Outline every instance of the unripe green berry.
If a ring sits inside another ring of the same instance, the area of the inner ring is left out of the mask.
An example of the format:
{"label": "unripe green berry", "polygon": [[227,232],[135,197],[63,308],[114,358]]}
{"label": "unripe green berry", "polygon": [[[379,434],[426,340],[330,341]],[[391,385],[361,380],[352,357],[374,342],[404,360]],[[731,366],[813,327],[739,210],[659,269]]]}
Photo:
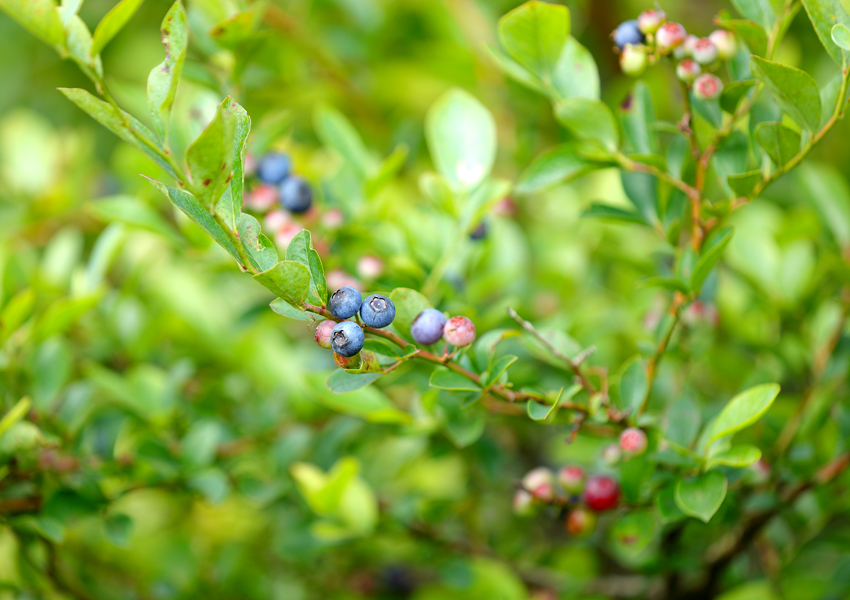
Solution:
{"label": "unripe green berry", "polygon": [[572,465],[562,468],[558,474],[559,484],[570,494],[577,494],[581,493],[585,485],[586,477],[584,470],[580,467]]}
{"label": "unripe green berry", "polygon": [[553,474],[548,468],[543,467],[539,467],[530,471],[523,477],[522,484],[523,488],[533,496],[537,500],[541,500],[546,502],[551,501],[554,497]]}
{"label": "unripe green berry", "polygon": [[734,34],[725,30],[716,30],[709,35],[709,38],[717,48],[718,52],[718,58],[721,60],[729,60],[735,56],[738,50],[738,45]]}
{"label": "unripe green berry", "polygon": [[690,58],[685,58],[679,62],[676,68],[676,74],[679,79],[687,83],[693,82],[702,72],[700,65]]}
{"label": "unripe green berry", "polygon": [[632,76],[638,76],[645,70],[647,63],[647,56],[644,47],[635,46],[628,44],[620,54],[619,62],[623,73]]}
{"label": "unripe green berry", "polygon": [[520,516],[531,516],[535,511],[534,498],[531,494],[524,490],[517,490],[514,495],[512,506],[514,513]]}
{"label": "unripe green berry", "polygon": [[658,29],[666,20],[666,14],[660,10],[646,10],[639,15],[637,20],[640,31],[645,34],[654,34]]}
{"label": "unripe green berry", "polygon": [[597,516],[591,511],[579,507],[571,511],[567,516],[565,523],[566,530],[570,535],[578,537],[586,537],[593,533],[595,529],[597,521]]}

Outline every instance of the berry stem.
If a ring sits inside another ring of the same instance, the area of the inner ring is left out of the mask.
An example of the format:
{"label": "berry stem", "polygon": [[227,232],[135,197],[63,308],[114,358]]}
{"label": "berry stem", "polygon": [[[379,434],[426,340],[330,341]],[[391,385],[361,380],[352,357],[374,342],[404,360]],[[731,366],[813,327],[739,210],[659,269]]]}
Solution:
{"label": "berry stem", "polygon": [[677,291],[674,295],[669,311],[671,320],[665,333],[657,347],[647,366],[647,390],[638,412],[638,416],[645,412],[649,402],[658,368],[663,356],[666,351],[673,334],[681,316],[681,310],[686,302],[686,297]]}

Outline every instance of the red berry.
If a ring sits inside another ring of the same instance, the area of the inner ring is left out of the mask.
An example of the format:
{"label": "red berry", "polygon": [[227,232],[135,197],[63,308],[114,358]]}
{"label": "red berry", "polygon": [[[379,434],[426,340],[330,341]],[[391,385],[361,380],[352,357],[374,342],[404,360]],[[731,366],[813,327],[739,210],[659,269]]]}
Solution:
{"label": "red berry", "polygon": [[620,493],[619,487],[616,481],[609,477],[605,476],[593,476],[589,478],[582,497],[585,504],[589,509],[595,512],[602,512],[614,509],[618,505]]}
{"label": "red berry", "polygon": [[458,347],[468,346],[475,340],[476,332],[474,325],[471,320],[466,317],[460,316],[455,316],[448,320],[444,328],[444,338],[448,344]]}
{"label": "red berry", "polygon": [[558,476],[559,482],[566,491],[571,494],[579,494],[584,488],[586,475],[583,469],[577,466],[568,466],[560,469]]}
{"label": "red berry", "polygon": [[579,537],[584,537],[590,535],[595,529],[597,518],[595,514],[583,508],[576,508],[569,513],[565,522],[566,531],[571,535]]}
{"label": "red berry", "polygon": [[620,437],[619,442],[621,449],[627,454],[633,456],[642,454],[647,449],[647,436],[641,429],[632,427],[623,431]]}

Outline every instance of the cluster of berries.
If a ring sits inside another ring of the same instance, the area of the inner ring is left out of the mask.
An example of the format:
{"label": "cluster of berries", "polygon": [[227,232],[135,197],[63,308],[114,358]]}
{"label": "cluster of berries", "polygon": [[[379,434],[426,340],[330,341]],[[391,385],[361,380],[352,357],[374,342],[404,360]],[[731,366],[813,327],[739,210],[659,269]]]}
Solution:
{"label": "cluster of berries", "polygon": [[[325,320],[318,325],[315,335],[316,342],[323,348],[334,350],[336,363],[343,368],[357,368],[359,364],[358,356],[365,343],[364,326],[379,329],[388,327],[394,320],[396,313],[395,305],[389,297],[381,294],[372,294],[364,300],[361,293],[352,286],[343,286],[335,291],[328,303],[328,309],[333,316],[342,321]],[[443,313],[433,308],[427,308],[420,312],[411,324],[411,335],[418,344],[431,345],[444,338],[447,344],[460,348],[470,345],[475,339],[476,335],[475,327],[471,320],[463,316],[457,316],[447,319]],[[359,322],[348,320],[359,314]]]}
{"label": "cluster of berries", "polygon": [[723,86],[719,77],[707,71],[714,69],[720,61],[730,60],[737,52],[737,44],[734,34],[725,30],[716,30],[705,38],[689,35],[681,24],[667,20],[666,14],[660,10],[647,10],[640,14],[638,19],[622,22],[612,34],[612,38],[620,54],[620,64],[624,73],[635,76],[641,74],[648,64],[656,63],[661,57],[670,56],[677,61],[676,74],[680,80],[692,86],[696,97],[704,101],[719,97]]}
{"label": "cluster of berries", "polygon": [[[594,531],[596,523],[596,514],[617,508],[620,497],[620,485],[612,478],[605,475],[593,475],[589,477],[581,467],[572,465],[561,468],[556,475],[546,467],[535,468],[524,476],[513,500],[514,511],[521,515],[533,515],[544,505],[553,505],[568,509],[564,526],[568,533],[575,536],[586,536]],[[636,457],[646,451],[648,441],[645,433],[639,428],[630,427],[623,431],[617,444],[606,447],[602,452],[602,461],[611,466],[617,464],[623,454]],[[556,489],[555,481],[560,485],[560,490]]]}

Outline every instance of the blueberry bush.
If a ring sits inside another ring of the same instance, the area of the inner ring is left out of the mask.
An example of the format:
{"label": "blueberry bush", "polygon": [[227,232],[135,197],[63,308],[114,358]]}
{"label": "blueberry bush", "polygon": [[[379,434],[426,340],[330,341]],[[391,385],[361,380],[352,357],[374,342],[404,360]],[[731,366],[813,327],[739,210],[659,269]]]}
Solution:
{"label": "blueberry bush", "polygon": [[844,0],[740,0],[648,6],[635,2],[291,0],[119,0],[0,0],[8,89],[0,123],[0,370],[0,598],[485,599],[627,598],[828,599],[850,595],[850,387],[850,191],[845,116],[850,76],[850,5]]}

